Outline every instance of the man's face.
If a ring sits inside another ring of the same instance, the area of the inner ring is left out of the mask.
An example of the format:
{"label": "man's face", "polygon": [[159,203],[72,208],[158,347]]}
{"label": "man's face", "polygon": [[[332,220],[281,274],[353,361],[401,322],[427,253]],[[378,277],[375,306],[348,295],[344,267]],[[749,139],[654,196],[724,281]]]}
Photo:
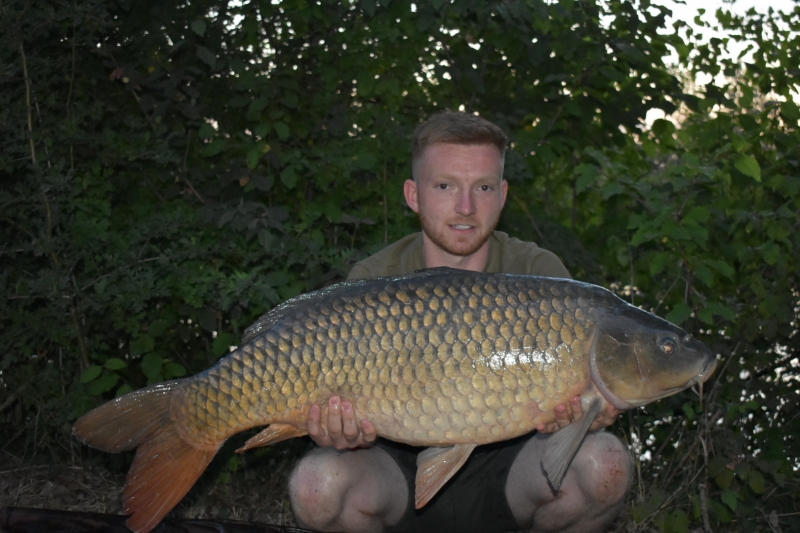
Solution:
{"label": "man's face", "polygon": [[404,190],[407,202],[411,209],[419,214],[423,232],[442,250],[455,256],[470,256],[484,245],[496,226],[506,198],[507,182],[502,180],[503,162],[497,148],[493,145],[467,145],[439,143],[428,147],[417,164],[416,172],[417,181],[407,179]]}

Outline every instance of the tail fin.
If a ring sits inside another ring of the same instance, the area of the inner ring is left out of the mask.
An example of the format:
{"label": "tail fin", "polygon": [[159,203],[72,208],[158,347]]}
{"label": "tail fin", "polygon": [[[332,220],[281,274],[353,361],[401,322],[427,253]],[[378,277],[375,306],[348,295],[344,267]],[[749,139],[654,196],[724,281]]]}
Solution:
{"label": "tail fin", "polygon": [[170,415],[170,401],[181,385],[180,380],[158,384],[133,392],[104,404],[80,418],[73,427],[73,433],[86,444],[107,452],[118,452],[138,447],[137,452],[127,479],[124,494],[126,512],[131,515],[127,522],[128,527],[137,533],[145,533],[153,529],[161,520],[187,493],[210,463],[222,443],[213,448],[199,448],[183,439]]}

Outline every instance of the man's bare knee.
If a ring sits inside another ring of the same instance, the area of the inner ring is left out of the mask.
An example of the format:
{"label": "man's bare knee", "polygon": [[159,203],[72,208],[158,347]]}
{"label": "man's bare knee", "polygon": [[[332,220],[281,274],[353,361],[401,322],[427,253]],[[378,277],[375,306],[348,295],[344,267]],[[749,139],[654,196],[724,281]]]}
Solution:
{"label": "man's bare knee", "polygon": [[298,463],[290,476],[289,483],[289,495],[296,518],[303,525],[310,528],[323,530],[337,521],[349,482],[346,472],[342,472],[337,457],[336,450],[330,448],[313,450]]}
{"label": "man's bare knee", "polygon": [[632,463],[628,449],[616,436],[605,432],[598,432],[587,435],[572,465],[576,470],[578,482],[588,497],[601,505],[614,506],[624,499],[629,489],[632,477]]}

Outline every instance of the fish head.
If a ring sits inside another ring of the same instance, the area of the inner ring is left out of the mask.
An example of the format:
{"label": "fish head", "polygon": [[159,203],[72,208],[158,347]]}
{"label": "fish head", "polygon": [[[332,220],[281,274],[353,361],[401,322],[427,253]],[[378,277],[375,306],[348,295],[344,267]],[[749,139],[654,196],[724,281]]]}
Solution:
{"label": "fish head", "polygon": [[673,394],[707,380],[716,368],[716,358],[707,346],[670,322],[634,307],[628,307],[622,313],[603,317],[597,325],[591,347],[590,361],[592,381],[604,397],[618,409],[631,409]]}

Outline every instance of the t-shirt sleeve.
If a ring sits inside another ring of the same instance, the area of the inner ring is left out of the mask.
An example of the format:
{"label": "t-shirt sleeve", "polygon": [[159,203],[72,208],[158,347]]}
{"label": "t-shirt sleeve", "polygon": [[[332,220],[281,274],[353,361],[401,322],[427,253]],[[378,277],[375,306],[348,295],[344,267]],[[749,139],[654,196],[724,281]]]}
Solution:
{"label": "t-shirt sleeve", "polygon": [[346,280],[354,280],[375,277],[370,275],[369,269],[360,263],[356,263],[351,269],[348,274]]}
{"label": "t-shirt sleeve", "polygon": [[552,252],[539,248],[540,253],[531,258],[528,268],[531,275],[562,278],[571,278],[570,273],[558,257]]}

